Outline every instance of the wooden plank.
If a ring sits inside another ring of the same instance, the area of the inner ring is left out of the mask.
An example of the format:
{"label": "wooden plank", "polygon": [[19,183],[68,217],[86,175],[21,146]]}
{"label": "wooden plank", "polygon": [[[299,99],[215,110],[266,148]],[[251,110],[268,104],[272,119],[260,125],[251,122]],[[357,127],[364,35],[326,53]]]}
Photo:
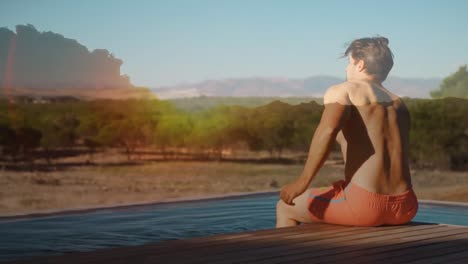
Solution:
{"label": "wooden plank", "polygon": [[[176,248],[181,251],[199,248],[200,247],[207,247],[218,244],[238,243],[239,240],[247,240],[262,239],[271,236],[281,236],[286,233],[286,236],[305,233],[313,233],[328,232],[335,233],[341,230],[350,230],[350,227],[336,225],[320,224],[308,224],[295,227],[276,229],[270,229],[254,231],[247,231],[242,233],[232,234],[225,234],[194,238],[182,240],[177,240],[150,244],[138,246],[121,247],[105,249],[101,249],[91,252],[79,252],[67,253],[61,256],[39,257],[34,259],[39,259],[48,263],[61,263],[53,260],[62,257],[65,259],[75,259],[75,256],[79,256],[83,261],[93,261],[97,254],[101,258],[106,255],[109,257],[105,260],[117,260],[122,257],[129,258],[148,253],[155,254],[163,254],[169,250],[172,252]],[[357,227],[354,229],[362,229],[362,227]]]}
{"label": "wooden plank", "polygon": [[164,241],[160,243],[154,244],[151,247],[153,252],[156,251],[163,251],[168,248],[179,247],[179,249],[187,244],[191,247],[196,246],[203,246],[212,245],[218,243],[218,241],[223,241],[224,244],[228,240],[236,240],[240,238],[249,238],[254,239],[258,237],[265,236],[280,236],[286,233],[294,233],[309,232],[327,230],[342,230],[348,228],[344,226],[333,225],[319,224],[308,224],[296,227],[292,227],[277,229],[269,229],[254,231],[247,231],[239,233],[231,234],[223,234],[201,237],[177,240],[168,241]]}
{"label": "wooden plank", "polygon": [[[408,232],[420,229],[430,229],[430,232],[434,232],[435,229],[443,227],[437,226],[402,226],[402,228],[389,229],[369,228],[363,232],[358,232],[351,234],[346,234],[343,236],[331,238],[326,238],[318,240],[305,240],[300,243],[281,243],[282,246],[257,249],[258,248],[252,248],[248,250],[248,255],[244,254],[244,258],[238,259],[241,261],[247,261],[252,258],[256,259],[256,263],[271,263],[282,262],[285,258],[291,261],[303,259],[308,254],[314,254],[318,256],[323,256],[329,254],[336,254],[335,252],[327,253],[326,250],[339,247],[343,247],[343,243],[348,244],[353,244],[360,239],[368,238],[373,239],[382,240],[382,236],[401,234],[407,234]],[[217,259],[225,258],[230,256],[225,254]]]}
{"label": "wooden plank", "polygon": [[451,261],[458,261],[462,260],[466,261],[463,263],[468,263],[468,250],[464,250],[461,252],[449,254],[444,254],[436,257],[419,259],[414,261],[410,261],[406,263],[417,264],[433,264],[445,262],[450,261],[450,263],[454,263]]}
{"label": "wooden plank", "polygon": [[[218,244],[227,244],[234,243],[238,245],[240,240],[263,239],[271,235],[276,236],[279,234],[286,234],[281,238],[285,238],[291,235],[299,235],[303,234],[314,235],[319,235],[329,233],[336,233],[341,231],[339,230],[348,230],[346,231],[365,229],[364,227],[351,227],[323,224],[313,224],[297,227],[265,230],[250,232],[245,232],[251,236],[236,235],[234,238],[231,234],[227,235],[220,235],[209,237],[197,238],[185,240],[166,242],[141,246],[136,246],[120,248],[107,249],[103,249],[92,252],[76,253],[68,253],[63,256],[62,260],[71,259],[75,260],[78,256],[81,261],[88,262],[96,261],[96,257],[101,260],[120,262],[118,261],[124,258],[131,258],[140,257],[148,254],[152,255],[166,253],[163,251],[154,250],[153,245],[156,249],[162,244],[170,244],[170,246],[165,248],[168,253],[169,251],[171,256],[181,248],[179,247],[187,247],[192,246],[196,249],[198,241],[207,242],[215,242],[215,244],[201,244],[204,246],[212,246]],[[61,263],[57,256],[53,257],[46,257],[34,258],[49,263]],[[229,238],[228,240],[222,240],[223,236]],[[186,243],[191,241],[196,243]],[[210,241],[212,239],[215,241]]]}
{"label": "wooden plank", "polygon": [[[244,241],[240,241],[235,245],[228,247],[224,245],[217,245],[213,247],[204,249],[204,252],[197,252],[197,254],[206,252],[210,254],[202,255],[204,257],[192,263],[205,263],[211,261],[223,260],[232,256],[239,255],[239,253],[259,254],[268,253],[276,250],[280,250],[286,246],[289,248],[304,244],[302,243],[312,241],[317,244],[321,244],[325,240],[334,239],[338,239],[364,233],[370,233],[374,232],[375,228],[369,228],[363,227],[359,228],[355,227],[338,232],[329,233],[323,232],[309,233],[305,233],[297,235],[268,239],[264,239],[257,241],[249,241],[249,244]],[[386,227],[386,230],[404,229],[404,226],[395,226],[393,227]],[[164,256],[158,256],[160,261],[168,261]],[[187,255],[177,255],[182,258]],[[194,252],[187,252],[188,256]],[[385,231],[382,228],[381,231]]]}
{"label": "wooden plank", "polygon": [[[419,241],[410,245],[406,245],[410,247],[402,248],[396,250],[384,251],[377,255],[362,255],[354,260],[362,263],[374,263],[377,261],[383,260],[387,258],[391,257],[399,259],[403,257],[403,254],[415,254],[418,248],[423,248],[423,251],[428,250],[427,247],[431,246],[442,248],[446,246],[444,245],[449,245],[454,238],[461,238],[462,240],[466,240],[466,232],[465,234],[449,236],[451,237],[449,241],[446,240],[446,237],[440,238],[435,239],[430,241],[425,242],[429,244],[423,244]],[[458,241],[455,242],[458,243]]]}
{"label": "wooden plank", "polygon": [[449,259],[451,264],[467,258],[468,236],[468,228],[464,227],[430,224],[420,224],[415,223],[404,226],[366,227],[351,227],[322,224],[312,224],[289,228],[263,230],[233,234],[218,235],[184,240],[170,241],[137,246],[108,249],[103,249],[91,252],[71,253],[59,256],[42,257],[16,263],[157,263],[217,263],[221,264],[232,263],[328,263],[348,261],[357,262],[382,263],[409,261],[420,263],[427,261]]}
{"label": "wooden plank", "polygon": [[[177,247],[178,251],[184,248],[192,249],[202,247],[211,246],[217,244],[222,240],[222,244],[226,244],[228,240],[234,242],[259,239],[270,237],[277,237],[314,232],[321,232],[325,231],[338,232],[342,230],[349,230],[350,227],[336,225],[316,224],[309,224],[301,226],[276,229],[272,229],[256,231],[248,231],[235,235],[225,235],[209,236],[198,239],[199,238],[180,240],[176,241],[170,245],[163,245],[166,243],[156,244],[152,247],[152,252],[161,252],[169,248]],[[354,229],[362,229],[362,227],[357,227]]]}
{"label": "wooden plank", "polygon": [[[149,257],[157,255],[158,257],[158,262],[173,261],[177,260],[192,259],[196,256],[203,256],[203,254],[211,255],[218,250],[224,250],[243,247],[246,242],[259,241],[280,241],[293,240],[303,236],[318,237],[327,235],[330,236],[339,236],[347,232],[359,232],[366,228],[362,227],[350,227],[327,225],[329,226],[323,226],[310,230],[313,232],[303,232],[308,230],[303,230],[300,233],[298,230],[290,229],[281,236],[274,233],[260,236],[241,237],[227,241],[223,241],[217,240],[216,243],[207,245],[202,245],[202,247],[197,247],[197,245],[192,245],[193,247],[189,245],[180,245],[170,248],[165,252],[156,252],[159,254],[155,254],[150,248],[146,250],[138,252],[138,254],[131,254],[135,257],[146,255]],[[118,256],[106,258],[106,261],[112,261],[117,264],[122,255],[120,252],[119,252]],[[87,259],[87,261],[92,261],[92,259]],[[174,255],[175,251],[178,254]],[[276,230],[281,231],[281,229],[277,229]]]}
{"label": "wooden plank", "polygon": [[[398,242],[403,243],[400,238],[416,238],[418,234],[428,234],[436,236],[440,233],[445,231],[444,227],[440,226],[436,228],[418,229],[414,228],[405,232],[393,233],[381,235],[357,238],[355,237],[346,241],[331,243],[328,245],[321,245],[326,247],[319,251],[308,251],[306,247],[301,250],[295,251],[288,251],[289,260],[299,263],[303,260],[308,260],[311,258],[320,258],[320,262],[329,263],[337,258],[343,261],[347,259],[352,259],[354,255],[363,255],[362,249],[366,249],[366,255],[369,249],[380,247],[384,247],[392,241],[393,243]],[[277,263],[279,260],[266,260],[268,261],[258,263]],[[452,231],[456,233],[459,231],[457,230]]]}
{"label": "wooden plank", "polygon": [[[461,258],[459,259],[450,261],[449,264],[464,264],[468,263],[468,258]],[[440,261],[439,263],[441,263]]]}
{"label": "wooden plank", "polygon": [[424,259],[429,259],[435,256],[445,256],[454,253],[458,253],[466,251],[468,244],[466,240],[462,239],[458,241],[441,242],[436,244],[418,247],[414,247],[403,250],[397,254],[384,254],[380,260],[390,259],[397,259],[399,263],[405,262],[413,260]]}
{"label": "wooden plank", "polygon": [[[217,262],[222,263],[226,260],[235,257],[240,261],[247,261],[253,258],[257,261],[259,261],[259,256],[271,257],[275,256],[277,257],[292,252],[302,252],[305,248],[309,248],[314,245],[322,247],[321,246],[335,243],[335,241],[339,241],[353,239],[356,235],[371,236],[377,236],[381,233],[404,232],[415,227],[409,226],[393,226],[389,227],[381,227],[383,228],[368,227],[361,230],[357,230],[350,232],[342,232],[328,235],[318,234],[303,234],[301,238],[292,240],[280,238],[280,240],[266,241],[254,241],[258,243],[246,243],[230,250],[223,248],[221,251],[209,250],[205,254],[201,255],[198,254],[204,252],[190,253],[193,257],[194,253],[200,257],[190,263],[200,263]],[[171,258],[164,258],[164,256],[158,256],[153,259],[163,262],[168,261]],[[421,226],[417,228],[430,228],[430,226]],[[181,259],[185,256],[178,255],[177,259]]]}
{"label": "wooden plank", "polygon": [[[456,235],[466,236],[468,232],[468,228],[462,233],[458,227],[445,229],[429,230],[426,232],[417,231],[416,233],[412,232],[397,237],[387,236],[380,241],[366,240],[357,240],[354,245],[350,245],[344,248],[338,248],[339,252],[335,255],[327,257],[321,257],[321,262],[326,263],[341,262],[348,259],[353,259],[357,261],[363,261],[370,256],[396,250],[400,250],[405,248],[417,246],[424,242],[426,244],[449,240],[451,236]],[[365,250],[365,254],[363,254],[362,250]],[[314,256],[318,258],[318,255]]]}
{"label": "wooden plank", "polygon": [[[279,262],[282,262],[281,255],[279,258],[277,254],[273,254],[278,251],[281,253],[287,252],[288,254],[291,253],[291,249],[284,250],[284,248],[281,250],[276,250],[271,249],[270,252],[264,252],[265,254],[259,254],[259,252],[254,248],[250,250],[248,250],[248,254],[251,255],[247,258],[235,258],[241,262],[238,263],[245,262],[251,260],[255,260],[255,263],[261,263],[261,261],[259,261],[259,256],[263,256],[265,255],[269,258],[273,257],[273,259]],[[318,250],[320,251],[314,250],[309,246],[307,246],[302,249],[302,253],[307,252],[312,252],[317,253],[317,252],[321,254],[324,250]],[[214,260],[216,259],[208,258],[210,259],[205,259],[199,262],[207,261],[208,262],[224,263],[219,259]],[[265,262],[272,263],[273,263],[271,258]],[[291,259],[287,258],[291,255],[288,255],[287,257],[286,255],[287,261],[291,261]],[[321,243],[317,246],[324,246],[324,243]],[[245,251],[244,254],[238,254],[241,256],[245,256]],[[223,256],[228,259],[229,259],[229,256]],[[221,261],[222,262],[217,262],[217,260]],[[301,250],[297,251],[301,253]],[[252,252],[252,250],[254,251],[256,252]]]}

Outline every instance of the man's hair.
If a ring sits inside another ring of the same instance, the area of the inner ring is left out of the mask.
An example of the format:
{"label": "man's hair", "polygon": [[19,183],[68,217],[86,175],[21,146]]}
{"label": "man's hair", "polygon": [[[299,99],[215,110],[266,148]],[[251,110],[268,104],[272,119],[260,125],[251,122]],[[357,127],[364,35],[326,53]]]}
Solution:
{"label": "man's hair", "polygon": [[376,37],[370,38],[362,38],[354,40],[348,47],[345,52],[343,57],[347,57],[350,53],[354,60],[363,60],[365,64],[365,69],[366,73],[372,76],[382,82],[386,79],[388,74],[393,66],[393,55],[388,45],[389,42],[387,38],[380,36]]}

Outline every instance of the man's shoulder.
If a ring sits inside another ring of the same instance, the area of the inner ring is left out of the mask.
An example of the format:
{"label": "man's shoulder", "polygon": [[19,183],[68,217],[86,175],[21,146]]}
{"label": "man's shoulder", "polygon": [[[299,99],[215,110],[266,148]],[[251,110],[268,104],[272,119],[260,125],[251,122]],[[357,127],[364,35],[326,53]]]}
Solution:
{"label": "man's shoulder", "polygon": [[351,94],[363,89],[360,89],[358,88],[364,86],[360,83],[353,81],[344,81],[344,82],[334,85],[333,85],[328,89],[335,92],[338,92],[350,94]]}
{"label": "man's shoulder", "polygon": [[349,91],[351,84],[348,82],[342,82],[344,83],[337,84],[329,87],[325,93],[324,98],[324,104],[337,103],[339,103],[343,105],[350,105],[351,103],[350,99],[349,98]]}

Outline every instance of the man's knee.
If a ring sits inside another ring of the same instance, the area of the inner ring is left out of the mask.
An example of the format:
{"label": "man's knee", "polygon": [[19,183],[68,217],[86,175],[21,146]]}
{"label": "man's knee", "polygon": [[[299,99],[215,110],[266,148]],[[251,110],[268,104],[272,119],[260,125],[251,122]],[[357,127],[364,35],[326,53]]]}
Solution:
{"label": "man's knee", "polygon": [[307,211],[306,206],[301,206],[304,204],[297,204],[293,206],[286,204],[284,201],[280,200],[277,203],[277,215],[280,216],[284,217],[300,222],[310,222],[311,220]]}
{"label": "man's knee", "polygon": [[277,212],[285,212],[287,208],[287,204],[283,201],[280,199],[277,203],[276,210],[277,208]]}
{"label": "man's knee", "polygon": [[282,214],[291,215],[296,214],[294,213],[295,209],[295,206],[290,205],[286,204],[283,200],[280,199],[277,203],[276,209],[277,207],[277,212]]}
{"label": "man's knee", "polygon": [[280,211],[282,208],[282,203],[281,205],[282,201],[281,199],[279,200],[278,201],[276,207],[277,211]]}

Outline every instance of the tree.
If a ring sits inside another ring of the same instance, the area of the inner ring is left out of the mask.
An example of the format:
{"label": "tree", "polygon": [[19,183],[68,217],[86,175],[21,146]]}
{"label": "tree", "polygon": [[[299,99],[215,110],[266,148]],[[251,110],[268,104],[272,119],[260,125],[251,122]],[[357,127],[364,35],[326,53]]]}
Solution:
{"label": "tree", "polygon": [[414,99],[408,104],[411,115],[411,128],[410,132],[411,152],[412,161],[419,166],[432,168],[453,169],[461,169],[468,158],[467,140],[468,134],[468,104],[466,99],[454,98],[445,98],[443,99],[434,100]]}
{"label": "tree", "polygon": [[17,138],[16,144],[18,145],[19,151],[23,156],[26,160],[31,160],[32,156],[31,158],[32,151],[40,146],[40,142],[42,137],[42,132],[34,128],[28,127],[20,127],[16,132],[16,140]]}
{"label": "tree", "polygon": [[153,135],[152,130],[154,126],[151,124],[150,120],[139,118],[129,118],[121,121],[118,126],[116,132],[118,136],[118,141],[120,145],[124,147],[127,155],[128,160],[131,160],[131,155],[135,152],[138,147],[147,146],[152,142],[152,137]]}
{"label": "tree", "polygon": [[17,151],[15,143],[16,141],[16,136],[15,131],[6,125],[0,125],[0,154],[3,156],[10,155],[14,157],[15,156]]}
{"label": "tree", "polygon": [[286,148],[290,147],[292,143],[294,135],[294,121],[291,115],[292,106],[286,103],[279,101],[275,101],[271,103],[255,109],[249,119],[249,123],[248,127],[249,131],[249,138],[248,142],[250,149],[259,150],[261,149],[269,151],[271,156],[273,157],[275,150],[278,157],[281,157],[282,151]]}
{"label": "tree", "polygon": [[222,159],[222,153],[225,148],[232,143],[229,138],[229,134],[230,122],[228,112],[228,108],[222,106],[210,109],[200,113],[193,119],[195,119],[190,139],[191,139],[192,145],[202,149],[213,151],[216,155],[218,160]]}
{"label": "tree", "polygon": [[93,155],[98,147],[102,146],[101,145],[98,140],[99,130],[99,123],[95,115],[90,114],[81,116],[81,121],[79,126],[77,129],[78,136],[81,140],[82,145],[88,149],[89,157],[86,163],[93,162]]}
{"label": "tree", "polygon": [[161,149],[164,158],[166,158],[167,148],[176,147],[175,148],[184,146],[188,143],[187,140],[193,128],[193,124],[191,119],[188,115],[181,113],[177,113],[173,114],[167,114],[161,117],[154,131],[154,141],[155,145]]}
{"label": "tree", "polygon": [[468,76],[467,65],[465,65],[460,67],[458,71],[444,79],[439,89],[431,92],[431,98],[455,97],[468,99]]}
{"label": "tree", "polygon": [[78,118],[75,114],[68,113],[64,115],[55,120],[54,125],[58,131],[61,131],[58,134],[61,140],[61,146],[64,147],[73,147],[76,141],[77,137],[77,128],[78,128],[80,124],[80,120]]}
{"label": "tree", "polygon": [[314,101],[307,103],[302,103],[298,105],[293,107],[291,114],[293,119],[294,135],[292,140],[291,149],[295,151],[304,151],[308,153],[313,135],[313,134],[318,125],[320,121],[323,110],[323,106],[318,104]]}

